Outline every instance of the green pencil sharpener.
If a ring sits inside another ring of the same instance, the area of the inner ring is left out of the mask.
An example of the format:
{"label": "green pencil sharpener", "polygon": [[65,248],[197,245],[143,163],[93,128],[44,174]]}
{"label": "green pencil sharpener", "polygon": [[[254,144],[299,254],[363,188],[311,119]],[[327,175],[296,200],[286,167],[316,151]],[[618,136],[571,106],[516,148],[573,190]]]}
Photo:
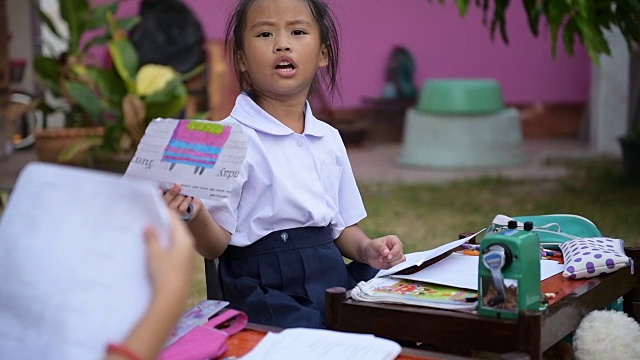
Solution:
{"label": "green pencil sharpener", "polygon": [[538,236],[530,230],[534,227],[531,222],[524,223],[524,230],[517,229],[517,221],[509,222],[508,228],[492,234],[488,234],[481,242],[480,249],[478,294],[479,298],[478,313],[483,316],[489,316],[499,318],[517,318],[520,311],[527,310],[539,310],[541,305],[541,292],[540,269],[541,254]]}

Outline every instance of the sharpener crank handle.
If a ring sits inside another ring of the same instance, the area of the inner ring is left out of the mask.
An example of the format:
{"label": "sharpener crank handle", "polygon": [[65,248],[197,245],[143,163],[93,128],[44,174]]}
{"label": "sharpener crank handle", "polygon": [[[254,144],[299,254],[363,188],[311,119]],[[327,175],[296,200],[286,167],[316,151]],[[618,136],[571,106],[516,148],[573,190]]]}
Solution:
{"label": "sharpener crank handle", "polygon": [[493,282],[498,294],[498,298],[493,301],[497,304],[504,302],[506,299],[506,292],[504,284],[504,280],[502,274],[502,270],[506,263],[505,251],[503,247],[504,246],[496,245],[488,248],[486,253],[482,255],[482,260],[484,264],[491,272]]}

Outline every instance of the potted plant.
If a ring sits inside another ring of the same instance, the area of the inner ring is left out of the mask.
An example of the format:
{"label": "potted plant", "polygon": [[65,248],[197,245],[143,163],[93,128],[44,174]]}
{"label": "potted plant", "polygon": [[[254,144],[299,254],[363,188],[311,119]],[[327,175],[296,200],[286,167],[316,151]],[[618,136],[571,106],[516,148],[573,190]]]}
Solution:
{"label": "potted plant", "polygon": [[[98,126],[96,132],[66,145],[57,157],[58,161],[76,163],[116,171],[123,171],[141,138],[149,121],[156,117],[173,117],[178,115],[186,103],[187,91],[183,80],[202,70],[201,66],[182,76],[169,66],[151,64],[140,66],[136,50],[128,38],[128,31],[139,21],[137,17],[114,19],[120,1],[91,8],[87,0],[59,0],[62,18],[69,24],[70,34],[68,38],[69,50],[60,57],[38,57],[34,62],[38,76],[49,90],[64,97],[67,103],[67,127],[77,129]],[[107,67],[88,64],[86,60],[87,51],[94,45],[106,45],[113,65]],[[80,40],[87,30],[102,30],[103,34],[98,34],[81,45]],[[41,14],[41,19],[55,32],[55,27],[45,14]]]}
{"label": "potted plant", "polygon": [[[36,76],[45,89],[45,99],[40,106],[45,113],[62,112],[65,120],[63,129],[45,128],[36,132],[36,150],[40,159],[44,161],[60,161],[59,154],[65,149],[82,139],[88,137],[98,138],[104,136],[105,130],[98,102],[94,102],[95,107],[83,108],[82,105],[94,99],[84,99],[82,94],[97,86],[95,79],[114,78],[114,72],[103,69],[87,64],[88,55],[94,46],[106,44],[113,36],[107,25],[107,14],[116,14],[120,1],[116,1],[92,8],[87,0],[58,0],[58,6],[61,18],[66,24],[67,32],[56,26],[52,18],[43,11],[36,2],[32,1],[33,6],[37,9],[41,20],[55,37],[63,44],[66,50],[59,54],[51,50],[50,54],[34,57],[34,68]],[[117,20],[118,27],[124,30],[131,29],[138,21],[137,16]],[[87,160],[81,156],[66,159],[66,162],[81,165]],[[112,92],[124,92],[123,87],[114,86]]]}
{"label": "potted plant", "polygon": [[148,124],[153,119],[159,117],[176,117],[186,105],[187,91],[183,81],[203,69],[198,67],[189,73],[182,75],[169,66],[154,64],[147,64],[140,66],[138,56],[126,33],[111,16],[107,15],[108,26],[111,37],[107,44],[108,50],[113,66],[107,76],[107,70],[89,73],[89,77],[96,85],[92,87],[77,87],[71,96],[86,113],[99,111],[96,115],[101,118],[105,131],[103,136],[88,138],[78,142],[61,153],[60,160],[65,161],[88,150],[89,166],[120,172],[124,171]]}

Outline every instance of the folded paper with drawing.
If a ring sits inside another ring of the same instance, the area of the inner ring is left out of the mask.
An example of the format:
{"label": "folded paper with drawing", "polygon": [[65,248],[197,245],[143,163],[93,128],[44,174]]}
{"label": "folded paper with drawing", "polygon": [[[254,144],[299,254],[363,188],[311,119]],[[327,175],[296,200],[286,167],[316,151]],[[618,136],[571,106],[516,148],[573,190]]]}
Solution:
{"label": "folded paper with drawing", "polygon": [[186,120],[157,118],[153,120],[148,126],[125,173],[126,177],[135,177],[153,180],[159,183],[161,187],[167,188],[174,184],[181,184],[183,195],[213,200],[227,198],[237,182],[241,166],[246,156],[247,144],[245,135],[238,124],[205,120]]}

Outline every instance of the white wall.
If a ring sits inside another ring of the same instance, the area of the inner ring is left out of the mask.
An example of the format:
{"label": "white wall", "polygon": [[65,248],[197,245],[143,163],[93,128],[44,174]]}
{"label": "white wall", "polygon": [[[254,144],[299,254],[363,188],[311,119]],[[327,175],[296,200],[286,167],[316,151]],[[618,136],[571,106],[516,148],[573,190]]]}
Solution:
{"label": "white wall", "polygon": [[623,37],[617,29],[606,34],[611,50],[611,56],[600,56],[600,67],[593,65],[590,94],[590,143],[593,150],[598,153],[620,156],[621,152],[618,138],[626,132],[627,125],[629,94],[630,64],[628,49]]}
{"label": "white wall", "polygon": [[8,14],[7,18],[9,25],[9,31],[12,36],[9,46],[10,59],[24,59],[28,62],[25,67],[25,72],[22,81],[16,84],[12,84],[12,87],[19,88],[31,92],[35,91],[35,82],[32,61],[34,57],[34,41],[35,37],[34,26],[30,2],[25,0],[7,0],[7,8]]}

